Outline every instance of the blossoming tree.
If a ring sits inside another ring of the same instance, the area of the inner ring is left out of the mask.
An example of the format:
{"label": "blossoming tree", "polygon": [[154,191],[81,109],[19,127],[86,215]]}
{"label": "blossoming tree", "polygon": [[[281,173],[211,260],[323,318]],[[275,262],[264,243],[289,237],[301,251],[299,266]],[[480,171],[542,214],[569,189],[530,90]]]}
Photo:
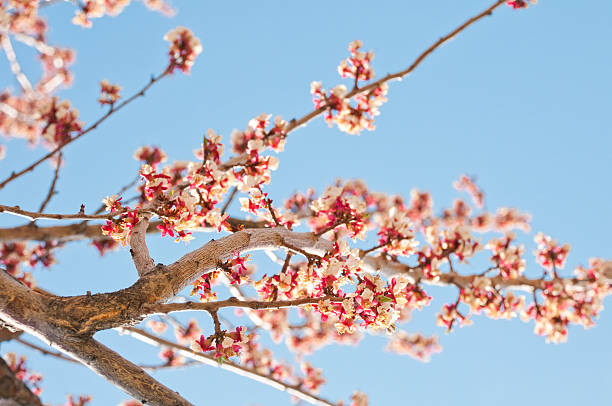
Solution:
{"label": "blossoming tree", "polygon": [[[68,145],[89,135],[168,76],[189,73],[204,48],[192,30],[180,26],[166,34],[169,62],[137,92],[126,96],[120,85],[101,80],[98,102],[106,109],[98,120],[84,124],[72,103],[56,95],[59,87],[70,84],[73,52],[47,43],[47,25],[37,12],[54,1],[4,0],[0,2],[0,43],[20,90],[0,93],[0,131],[4,136],[24,138],[49,150],[39,158],[0,176],[0,190],[49,161],[53,164],[51,185],[39,207],[0,205],[1,215],[26,217],[25,225],[0,229],[0,341],[14,340],[65,362],[80,362],[135,399],[123,404],[189,405],[190,394],[180,394],[158,382],[143,369],[175,368],[198,363],[213,365],[262,382],[309,403],[367,405],[367,394],[357,390],[343,401],[328,400],[318,393],[325,380],[321,370],[301,358],[331,342],[356,344],[363,334],[386,334],[389,350],[425,361],[441,350],[436,337],[402,331],[398,326],[432,301],[427,287],[438,284],[456,292],[456,299],[440,308],[436,323],[448,332],[472,323],[471,314],[481,314],[494,320],[520,317],[533,325],[535,333],[554,343],[566,341],[570,324],[592,327],[611,288],[612,262],[595,257],[571,272],[564,268],[571,247],[539,232],[535,235],[537,264],[541,270],[540,278],[525,277],[526,251],[513,231],[529,232],[530,216],[512,208],[485,209],[484,194],[474,178],[462,174],[453,186],[470,199],[458,198],[452,206],[436,213],[430,193],[414,189],[408,197],[372,191],[361,181],[339,181],[317,194],[314,190],[294,193],[282,203],[266,190],[291,135],[297,129],[318,118],[348,135],[374,130],[374,121],[397,80],[407,76],[438,48],[505,4],[515,9],[527,8],[527,1],[497,1],[433,43],[405,69],[377,78],[372,67],[374,55],[358,40],[349,43],[347,57],[337,68],[342,83],[330,86],[314,80],[310,86],[313,108],[303,116],[288,120],[263,112],[226,138],[209,129],[195,147],[193,161],[168,164],[166,153],[157,146],[142,146],[133,155],[141,165],[136,178],[115,194],[109,193],[98,210],[88,211],[83,204],[77,213],[50,213],[45,209],[53,197]],[[135,283],[115,292],[64,297],[40,287],[26,267],[53,265],[56,251],[76,240],[89,240],[102,256],[113,250],[129,250],[138,277]],[[0,363],[0,377],[9,383],[0,389],[0,398],[21,405],[40,405],[40,375],[29,369],[24,358],[9,352]],[[111,328],[160,348],[158,365],[137,365],[93,338],[94,334]],[[151,232],[183,244],[195,238],[206,243],[168,264],[156,263],[146,241]],[[74,24],[90,27],[94,18],[120,13],[130,0],[75,2]],[[35,84],[21,68],[12,44],[16,41],[31,47],[41,61],[42,74]],[[265,336],[286,344],[297,356],[295,365],[279,360],[260,340]],[[172,314],[188,311],[210,315],[183,323]],[[147,7],[171,15],[172,9],[161,1],[145,0]],[[252,252],[264,251],[271,261],[256,268]],[[88,396],[71,396],[66,404],[83,406],[91,400]],[[60,220],[62,225],[40,226],[34,222],[40,219]],[[225,318],[226,308],[240,309],[234,319]],[[236,202],[244,215],[230,215]],[[45,344],[31,343],[26,337],[34,336]],[[469,263],[473,261],[488,264],[481,268]]]}

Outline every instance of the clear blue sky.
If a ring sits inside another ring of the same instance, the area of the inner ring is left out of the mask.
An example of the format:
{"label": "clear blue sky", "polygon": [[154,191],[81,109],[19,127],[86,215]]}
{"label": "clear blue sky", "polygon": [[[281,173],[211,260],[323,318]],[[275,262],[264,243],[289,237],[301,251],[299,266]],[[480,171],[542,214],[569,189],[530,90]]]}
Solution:
{"label": "clear blue sky", "polygon": [[[596,256],[612,258],[611,180],[612,158],[610,49],[612,2],[600,0],[586,2],[542,0],[524,12],[503,8],[437,51],[406,80],[392,83],[375,131],[350,137],[318,120],[291,135],[268,190],[279,201],[297,189],[322,188],[338,177],[364,179],[374,190],[407,195],[413,187],[431,191],[438,209],[451,203],[456,195],[450,183],[462,173],[475,175],[487,194],[487,207],[512,206],[533,214],[532,231],[543,231],[573,246],[566,271]],[[353,2],[348,6],[335,2],[206,2],[174,0],[178,14],[170,19],[148,11],[140,4],[130,5],[120,17],[95,20],[93,30],[70,25],[73,7],[63,3],[45,10],[51,26],[50,41],[77,49],[74,85],[60,94],[72,100],[88,123],[104,111],[96,104],[100,79],[121,83],[127,96],[165,67],[167,47],[162,35],[177,25],[189,26],[201,40],[204,48],[190,76],[177,74],[155,86],[147,96],[116,115],[94,132],[65,149],[67,161],[59,181],[59,193],[47,210],[75,213],[82,202],[91,209],[133,177],[138,164],[130,156],[142,144],[160,145],[172,160],[191,159],[205,129],[214,128],[228,140],[232,128],[244,129],[248,120],[263,111],[291,119],[312,109],[309,82],[320,79],[327,88],[341,81],[335,70],[349,42],[357,38],[375,52],[374,67],[379,75],[402,69],[433,41],[491,3],[487,0],[459,1]],[[440,335],[444,350],[427,364],[383,351],[385,338],[367,336],[359,347],[327,347],[309,359],[323,369],[328,382],[321,394],[330,399],[346,399],[355,388],[368,392],[373,405],[395,404],[450,405],[609,404],[612,357],[612,313],[606,310],[590,332],[574,326],[567,344],[551,345],[532,333],[533,324],[474,317],[474,325],[447,335],[435,323],[435,312],[456,293],[451,289],[429,289],[437,300],[403,329]],[[126,250],[99,259],[95,250],[79,242],[58,253],[58,265],[34,273],[41,286],[62,295],[115,290],[134,282],[136,275]],[[204,366],[154,375],[198,404],[288,405],[288,395],[236,375]],[[43,399],[52,404],[63,402],[67,393],[92,393],[95,406],[117,404],[127,396],[82,366],[65,365],[10,344],[1,348],[28,354],[31,366],[44,374]],[[47,190],[52,173],[47,164],[0,191],[0,202],[36,210]],[[133,361],[152,359],[158,351],[127,337],[108,331],[98,337]],[[31,150],[20,140],[8,142],[8,155],[0,164],[1,176],[41,155],[42,149]],[[167,263],[209,238],[203,234],[188,246],[152,237],[151,249],[156,261]],[[5,63],[0,63],[0,87],[16,86]],[[520,235],[525,240],[529,272],[534,271],[532,235]],[[35,75],[39,66],[28,62],[29,51],[17,47],[26,71]],[[1,227],[20,224],[19,220],[2,215]],[[198,319],[210,329],[206,314]]]}

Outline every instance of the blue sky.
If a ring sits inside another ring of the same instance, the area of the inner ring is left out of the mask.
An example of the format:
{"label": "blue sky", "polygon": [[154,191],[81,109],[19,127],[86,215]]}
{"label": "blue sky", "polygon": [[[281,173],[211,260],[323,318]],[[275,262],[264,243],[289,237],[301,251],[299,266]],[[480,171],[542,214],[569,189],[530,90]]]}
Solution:
{"label": "blue sky", "polygon": [[[277,202],[312,185],[319,191],[339,177],[364,179],[373,190],[408,195],[413,187],[432,192],[437,209],[448,206],[457,195],[450,184],[462,173],[474,174],[486,192],[487,207],[512,206],[531,213],[533,232],[543,231],[573,246],[565,272],[595,256],[612,258],[610,205],[612,157],[610,51],[612,2],[600,0],[586,3],[543,1],[523,12],[502,8],[435,52],[408,79],[390,84],[389,102],[382,106],[375,132],[363,132],[360,137],[346,135],[318,120],[291,135],[267,191]],[[91,210],[133,177],[138,167],[131,154],[142,144],[160,145],[172,160],[191,159],[205,129],[213,128],[228,140],[232,128],[243,129],[249,120],[263,111],[289,119],[311,110],[310,81],[321,80],[326,88],[341,82],[335,68],[347,54],[347,44],[357,38],[375,52],[374,68],[378,75],[403,69],[433,41],[488,5],[488,1],[369,2],[355,1],[348,6],[337,2],[206,2],[174,0],[178,14],[170,19],[148,11],[140,4],[131,5],[119,17],[99,19],[89,31],[70,24],[72,6],[63,3],[47,9],[51,41],[77,50],[74,85],[60,94],[78,107],[85,122],[92,122],[104,112],[96,102],[100,79],[121,83],[127,96],[166,66],[167,43],[161,38],[170,29],[184,24],[202,40],[203,51],[189,76],[176,74],[158,84],[143,98],[116,115],[94,132],[66,148],[66,166],[62,170],[57,195],[47,209],[54,212],[76,212],[82,202]],[[328,382],[321,394],[328,399],[347,398],[355,388],[368,392],[372,404],[485,405],[607,403],[610,378],[612,315],[606,310],[591,331],[573,327],[567,344],[551,345],[532,333],[533,324],[474,317],[474,325],[447,335],[435,323],[435,312],[456,294],[452,289],[428,289],[436,300],[403,329],[439,335],[444,350],[427,364],[383,351],[385,337],[366,337],[358,347],[329,346],[308,359],[324,369]],[[63,295],[108,291],[128,286],[136,276],[126,250],[101,258],[84,243],[74,243],[58,254],[59,263],[50,270],[34,271],[41,286]],[[204,366],[154,375],[198,404],[283,405],[289,402],[287,395],[227,372]],[[45,375],[43,399],[53,404],[63,402],[67,393],[92,393],[95,406],[116,404],[127,397],[84,367],[62,364],[10,344],[1,348],[28,354],[32,367]],[[52,175],[48,164],[0,191],[0,202],[36,209],[45,195]],[[110,331],[98,337],[133,361],[151,359],[158,351]],[[202,234],[188,246],[152,237],[151,250],[156,261],[167,263],[207,240]],[[42,155],[19,140],[7,142],[8,155],[0,164],[1,175]],[[26,71],[35,76],[38,69],[27,50],[16,47]],[[532,235],[519,234],[526,245],[529,272],[535,272]],[[0,63],[0,87],[16,86],[5,63]],[[1,226],[20,224],[20,219],[0,216]],[[205,314],[198,319],[210,328]]]}

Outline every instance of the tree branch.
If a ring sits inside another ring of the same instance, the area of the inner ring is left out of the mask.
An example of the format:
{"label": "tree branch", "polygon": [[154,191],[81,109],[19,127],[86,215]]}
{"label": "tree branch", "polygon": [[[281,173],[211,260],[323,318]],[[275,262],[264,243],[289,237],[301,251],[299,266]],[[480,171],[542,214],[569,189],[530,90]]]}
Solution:
{"label": "tree branch", "polygon": [[[48,241],[52,240],[63,241],[70,241],[86,239],[102,240],[111,238],[102,234],[101,229],[99,224],[93,224],[89,225],[83,222],[67,225],[42,227],[30,224],[22,226],[9,228],[0,228],[0,242],[21,241]],[[235,229],[255,229],[265,227],[266,221],[255,221],[232,218],[225,220]],[[150,222],[147,229],[147,233],[159,232],[157,225],[163,224],[159,221]],[[216,232],[217,228],[204,229],[206,228],[198,228],[197,231],[212,231]],[[104,214],[99,217],[105,220]],[[3,207],[0,204],[0,213]],[[67,216],[63,214],[60,216]]]}
{"label": "tree branch", "polygon": [[55,188],[58,178],[60,168],[62,159],[62,153],[60,150],[57,157],[57,165],[55,169],[51,184],[47,195],[45,199],[42,203],[38,211],[42,213],[47,205],[55,194],[56,193]]}
{"label": "tree branch", "polygon": [[192,406],[192,404],[170,389],[160,383],[149,375],[141,368],[122,357],[118,354],[95,340],[91,338],[86,340],[79,340],[63,344],[62,349],[105,379],[142,403],[147,405],[162,406]]}
{"label": "tree branch", "polygon": [[154,268],[155,264],[153,260],[150,256],[146,241],[146,233],[149,223],[149,215],[144,215],[133,228],[132,233],[129,238],[130,248],[130,253],[135,266],[140,277],[146,274]]}
{"label": "tree branch", "polygon": [[120,214],[121,214],[120,210],[111,214],[94,214],[88,215],[81,211],[75,214],[47,214],[39,212],[34,212],[21,209],[19,206],[9,206],[0,204],[0,213],[7,213],[26,218],[31,220],[42,219],[60,220],[69,219],[84,219],[88,220],[105,219],[110,219]]}
{"label": "tree branch", "polygon": [[[385,83],[395,79],[401,79],[409,74],[413,71],[432,53],[443,44],[454,38],[472,24],[487,16],[490,16],[494,10],[506,2],[508,0],[498,0],[482,12],[466,21],[454,30],[439,39],[417,57],[408,68],[393,74],[389,74],[382,78],[360,88],[355,88],[344,96],[345,99],[350,99],[358,95],[374,89]],[[300,127],[303,126],[316,117],[327,111],[330,106],[325,104],[300,118],[290,120],[285,130],[286,135]],[[248,159],[248,154],[243,154],[232,158],[220,166],[220,169],[225,170],[235,166],[244,164]]]}
{"label": "tree branch", "polygon": [[116,106],[113,105],[106,113],[91,125],[79,133],[62,144],[58,146],[42,157],[27,167],[20,171],[16,172],[12,172],[10,176],[0,183],[0,189],[4,188],[8,183],[18,178],[24,174],[31,171],[58,152],[62,150],[64,147],[80,138],[95,129],[109,117],[139,97],[144,96],[146,91],[155,83],[170,73],[166,68],[160,75],[151,77],[150,81],[138,92]]}
{"label": "tree branch", "polygon": [[184,357],[189,358],[210,366],[217,367],[260,382],[287,393],[311,404],[319,406],[336,406],[331,402],[288,384],[256,371],[231,362],[225,362],[221,364],[213,357],[202,353],[194,351],[186,347],[153,335],[141,329],[130,327],[116,329],[123,334],[128,334],[138,339],[151,345],[171,348]]}
{"label": "tree branch", "polygon": [[22,339],[20,338],[15,338],[15,342],[16,341],[25,346],[35,350],[45,355],[49,355],[59,359],[73,363],[77,363],[77,361],[73,359],[63,355],[62,353],[51,351]]}
{"label": "tree branch", "polygon": [[173,312],[190,311],[202,310],[204,311],[213,312],[226,307],[234,307],[256,309],[278,309],[282,308],[316,304],[321,301],[328,300],[335,302],[342,302],[343,298],[335,296],[323,296],[315,298],[304,298],[289,300],[268,301],[248,300],[240,300],[234,297],[227,300],[203,303],[197,302],[192,302],[161,304],[156,304],[148,306],[144,308],[149,315],[154,314],[165,314]]}

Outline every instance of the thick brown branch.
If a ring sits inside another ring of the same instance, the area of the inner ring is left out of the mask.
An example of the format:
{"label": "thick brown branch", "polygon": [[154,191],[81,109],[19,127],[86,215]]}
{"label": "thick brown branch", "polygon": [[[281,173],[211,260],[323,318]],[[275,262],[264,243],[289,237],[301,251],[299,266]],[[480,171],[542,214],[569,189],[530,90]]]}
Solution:
{"label": "thick brown branch", "polygon": [[70,315],[62,314],[55,311],[53,304],[61,298],[50,295],[42,295],[21,284],[4,271],[0,270],[0,305],[0,318],[3,322],[34,335],[53,347],[74,358],[143,403],[160,406],[175,405],[192,405],[179,395],[161,384],[147,374],[140,368],[123,358],[118,354],[102,345],[89,336],[83,334],[79,335],[75,334],[70,327]]}
{"label": "thick brown branch", "polygon": [[146,241],[146,233],[149,222],[148,215],[144,215],[134,227],[130,236],[130,252],[139,276],[143,276],[154,268],[155,264],[153,260],[150,256]]}
{"label": "thick brown branch", "polygon": [[192,404],[170,389],[160,383],[149,375],[141,368],[122,357],[115,352],[92,339],[63,343],[60,348],[74,357],[80,362],[88,367],[111,383],[139,401],[143,404],[158,406],[191,406]]}

